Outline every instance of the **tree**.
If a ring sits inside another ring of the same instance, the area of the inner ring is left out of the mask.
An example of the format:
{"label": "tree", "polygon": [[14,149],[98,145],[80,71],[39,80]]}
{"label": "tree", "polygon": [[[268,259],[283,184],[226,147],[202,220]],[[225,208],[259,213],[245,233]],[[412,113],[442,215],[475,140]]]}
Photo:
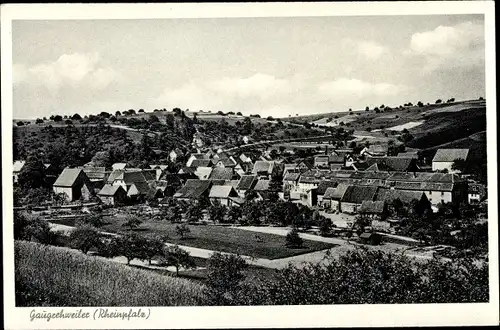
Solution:
{"label": "tree", "polygon": [[82,120],[82,117],[77,113],[75,113],[71,118],[74,120]]}
{"label": "tree", "polygon": [[34,156],[30,156],[26,161],[26,162],[18,176],[18,181],[19,185],[25,189],[30,189],[39,188],[46,185],[45,167],[42,161],[38,157]]}
{"label": "tree", "polygon": [[435,101],[435,104],[439,104],[443,102],[441,101],[443,100],[439,99]]}
{"label": "tree", "polygon": [[14,212],[14,239],[19,240],[23,240],[34,241],[38,242],[42,244],[48,244],[55,245],[57,237],[56,233],[51,231],[47,221],[42,220],[38,217],[24,212]]}
{"label": "tree", "polygon": [[202,209],[198,203],[193,203],[195,204],[190,205],[187,210],[185,215],[188,222],[196,222],[200,220],[202,218],[203,214]]}
{"label": "tree", "polygon": [[35,122],[36,124],[40,124],[44,122],[43,119],[39,118],[37,118]]}
{"label": "tree", "polygon": [[165,209],[162,214],[163,218],[173,223],[182,221],[182,211],[179,205],[174,203],[173,205],[170,205],[166,208]]}
{"label": "tree", "polygon": [[104,226],[105,223],[103,219],[102,215],[98,214],[93,214],[86,217],[82,220],[83,224],[94,227],[95,228],[99,228],[103,226]]}
{"label": "tree", "polygon": [[235,113],[239,116],[242,116],[242,113],[240,112]]}
{"label": "tree", "polygon": [[371,220],[369,217],[361,215],[359,215],[355,217],[354,222],[352,228],[353,231],[357,231],[356,232],[358,236],[362,234],[365,230],[365,228],[371,226]]}
{"label": "tree", "polygon": [[245,276],[244,271],[248,268],[248,264],[246,262],[241,256],[232,254],[223,254],[216,252],[208,259],[207,272],[208,270],[205,293],[208,299],[210,305],[226,306],[229,305],[237,305],[241,298],[241,294],[242,282]]}
{"label": "tree", "polygon": [[367,106],[365,109],[365,111],[369,111],[369,107]]}
{"label": "tree", "polygon": [[137,228],[143,222],[137,216],[133,215],[128,215],[127,217],[127,221],[121,225],[124,227],[128,227],[128,230],[132,230]]}
{"label": "tree", "polygon": [[135,233],[128,233],[122,236],[118,236],[116,239],[115,251],[113,251],[114,254],[123,256],[127,258],[127,264],[130,264],[131,261],[136,258],[141,258],[144,248],[145,239]]}
{"label": "tree", "polygon": [[237,223],[240,219],[242,215],[241,208],[238,206],[232,206],[228,209],[227,216],[227,222],[232,223]]}
{"label": "tree", "polygon": [[154,236],[152,237],[147,237],[145,240],[144,244],[141,245],[141,259],[143,260],[147,260],[150,266],[152,263],[152,259],[158,256],[162,256],[163,250],[165,245],[164,244],[163,240],[158,236]]}
{"label": "tree", "polygon": [[462,172],[466,172],[467,168],[467,163],[465,159],[460,158],[454,160],[452,165],[451,168],[452,170]]}
{"label": "tree", "polygon": [[115,117],[118,117],[122,115],[120,111],[116,111],[115,113]]}
{"label": "tree", "polygon": [[273,121],[274,119],[272,116],[268,116],[267,119],[269,121]]}
{"label": "tree", "polygon": [[18,126],[24,126],[25,125],[24,122],[20,121],[19,121],[15,124]]}
{"label": "tree", "polygon": [[185,238],[186,234],[190,233],[191,232],[189,228],[186,224],[182,224],[180,225],[176,225],[175,229],[177,234],[178,235],[179,235],[181,240]]}
{"label": "tree", "polygon": [[59,122],[63,120],[63,117],[60,115],[56,115],[53,117],[53,121],[55,122]]}
{"label": "tree", "polygon": [[227,207],[221,204],[220,201],[217,200],[213,202],[213,204],[208,208],[208,212],[211,220],[215,222],[224,222],[224,218],[227,212]]}
{"label": "tree", "polygon": [[321,236],[327,236],[331,234],[332,227],[332,223],[331,219],[324,217],[322,217],[319,222],[319,228]]}
{"label": "tree", "polygon": [[94,247],[95,248],[99,247],[101,243],[100,235],[96,228],[92,226],[84,224],[86,225],[77,226],[71,233],[70,236],[70,243],[71,247],[77,249],[81,251],[86,255],[90,249]]}
{"label": "tree", "polygon": [[144,113],[145,112],[144,109],[140,109],[139,108],[138,113]]}
{"label": "tree", "polygon": [[286,246],[290,248],[301,248],[303,244],[303,240],[302,239],[299,235],[298,230],[295,228],[293,228],[286,236]]}
{"label": "tree", "polygon": [[194,258],[192,258],[188,252],[182,249],[176,245],[174,246],[164,247],[161,255],[159,264],[166,266],[174,266],[176,269],[176,274],[178,277],[180,267],[187,268],[195,268],[196,264]]}

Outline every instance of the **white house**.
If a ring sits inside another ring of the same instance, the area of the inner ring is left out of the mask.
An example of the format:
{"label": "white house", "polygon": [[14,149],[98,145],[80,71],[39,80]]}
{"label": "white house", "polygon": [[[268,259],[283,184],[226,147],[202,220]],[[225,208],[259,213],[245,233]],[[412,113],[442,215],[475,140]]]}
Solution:
{"label": "white house", "polygon": [[432,171],[439,171],[446,170],[451,173],[457,173],[460,172],[456,170],[452,170],[452,166],[455,160],[459,159],[468,160],[469,153],[469,149],[438,149],[432,161]]}

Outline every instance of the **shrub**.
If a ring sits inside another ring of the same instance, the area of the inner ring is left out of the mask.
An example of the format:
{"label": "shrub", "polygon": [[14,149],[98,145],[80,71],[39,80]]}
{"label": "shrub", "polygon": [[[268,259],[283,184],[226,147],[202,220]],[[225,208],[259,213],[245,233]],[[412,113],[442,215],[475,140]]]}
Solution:
{"label": "shrub", "polygon": [[301,248],[303,244],[303,240],[302,239],[299,235],[298,230],[294,228],[286,235],[286,246],[290,248]]}

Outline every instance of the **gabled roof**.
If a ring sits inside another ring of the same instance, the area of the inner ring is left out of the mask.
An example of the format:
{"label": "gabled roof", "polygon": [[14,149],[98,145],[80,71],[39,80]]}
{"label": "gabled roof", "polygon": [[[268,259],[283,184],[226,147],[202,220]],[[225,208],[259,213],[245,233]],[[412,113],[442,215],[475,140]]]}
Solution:
{"label": "gabled roof", "polygon": [[383,214],[385,203],[384,201],[363,201],[358,212],[361,213]]}
{"label": "gabled roof", "polygon": [[174,195],[174,197],[179,198],[187,198],[196,199],[202,196],[206,192],[208,191],[211,186],[211,182],[208,180],[188,179],[184,185],[184,186],[179,189]]}
{"label": "gabled roof", "polygon": [[345,159],[344,160],[344,155],[340,155],[334,152],[332,152],[329,156],[329,162],[332,163],[336,163],[343,164]]}
{"label": "gabled roof", "polygon": [[[377,165],[379,171],[397,171],[404,172],[410,170],[415,163],[416,160],[412,158],[407,158],[394,156],[392,157],[379,157],[367,158],[366,163],[370,165],[377,164]],[[366,171],[370,170],[368,168]]]}
{"label": "gabled roof", "polygon": [[295,182],[298,181],[299,177],[300,177],[300,173],[293,172],[289,172],[284,176],[283,181],[291,181]]}
{"label": "gabled roof", "polygon": [[258,191],[268,191],[269,189],[270,184],[270,180],[268,180],[260,179],[255,185],[253,189],[253,190]]}
{"label": "gabled roof", "polygon": [[212,160],[208,159],[195,159],[191,162],[190,166],[191,165],[190,167],[195,167],[193,168],[200,167],[208,167],[213,165],[213,164]]}
{"label": "gabled roof", "polygon": [[349,185],[342,183],[341,183],[336,187],[335,188],[331,187],[327,188],[324,195],[323,199],[332,199],[341,200],[344,195],[349,186]]}
{"label": "gabled roof", "polygon": [[217,167],[213,169],[209,177],[212,180],[231,180],[233,177],[234,173],[232,169],[230,168],[223,168]]}
{"label": "gabled roof", "polygon": [[77,180],[80,175],[83,175],[84,180],[88,180],[88,179],[86,175],[81,168],[65,168],[54,183],[53,186],[64,187],[73,187],[77,182]]}
{"label": "gabled roof", "polygon": [[402,152],[397,154],[397,157],[402,158],[412,158],[417,159],[418,157],[418,151],[405,151],[407,152]]}
{"label": "gabled roof", "polygon": [[13,172],[20,172],[24,166],[25,165],[25,161],[20,161],[18,160],[13,163]]}
{"label": "gabled roof", "polygon": [[84,166],[82,169],[90,180],[105,180],[107,174],[106,171],[105,167],[96,167]]}
{"label": "gabled roof", "polygon": [[256,175],[243,175],[240,180],[238,186],[235,188],[238,190],[248,190],[253,189],[258,180]]}
{"label": "gabled roof", "polygon": [[380,189],[377,194],[375,201],[384,201],[391,202],[396,199],[398,199],[405,203],[409,203],[415,199],[419,201],[421,200],[424,194],[422,191],[409,191],[394,189]]}
{"label": "gabled roof", "polygon": [[103,188],[99,191],[98,195],[101,196],[115,196],[118,192],[122,191],[122,193],[126,194],[126,192],[121,185],[113,185],[107,184],[103,186]]}
{"label": "gabled roof", "polygon": [[112,166],[112,170],[121,170],[125,169],[128,165],[127,163],[114,163]]}
{"label": "gabled roof", "polygon": [[252,173],[256,174],[266,172],[264,173],[272,174],[272,173],[274,166],[274,162],[270,161],[264,161],[258,160],[260,161],[256,161],[253,168]]}
{"label": "gabled roof", "polygon": [[462,159],[466,160],[469,153],[469,149],[438,149],[432,161],[435,162],[452,162],[457,159]]}
{"label": "gabled roof", "polygon": [[151,188],[150,187],[146,182],[134,182],[130,187],[128,191],[128,195],[130,196],[137,195],[147,195]]}
{"label": "gabled roof", "polygon": [[316,191],[318,195],[324,195],[327,189],[331,187],[333,188],[337,186],[337,182],[335,181],[329,180],[325,180],[321,182],[320,182],[318,186]]}
{"label": "gabled roof", "polygon": [[197,169],[195,169],[191,167],[183,166],[180,170],[179,168],[178,174],[194,174],[196,170]]}
{"label": "gabled roof", "polygon": [[360,204],[364,201],[373,201],[375,197],[378,187],[370,186],[360,186],[350,185],[346,190],[341,200],[343,202],[351,203]]}
{"label": "gabled roof", "polygon": [[210,190],[209,197],[212,198],[220,198],[237,197],[238,195],[232,186],[222,185],[214,185]]}
{"label": "gabled roof", "polygon": [[211,156],[211,154],[207,153],[194,153],[190,155],[190,159],[192,157],[194,157],[194,159],[209,159]]}

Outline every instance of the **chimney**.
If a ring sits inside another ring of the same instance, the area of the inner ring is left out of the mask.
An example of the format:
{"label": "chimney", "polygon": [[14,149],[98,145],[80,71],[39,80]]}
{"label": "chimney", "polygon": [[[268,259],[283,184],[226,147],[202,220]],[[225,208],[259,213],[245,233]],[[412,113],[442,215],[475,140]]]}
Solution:
{"label": "chimney", "polygon": [[326,146],[325,149],[325,155],[328,155],[328,146]]}

